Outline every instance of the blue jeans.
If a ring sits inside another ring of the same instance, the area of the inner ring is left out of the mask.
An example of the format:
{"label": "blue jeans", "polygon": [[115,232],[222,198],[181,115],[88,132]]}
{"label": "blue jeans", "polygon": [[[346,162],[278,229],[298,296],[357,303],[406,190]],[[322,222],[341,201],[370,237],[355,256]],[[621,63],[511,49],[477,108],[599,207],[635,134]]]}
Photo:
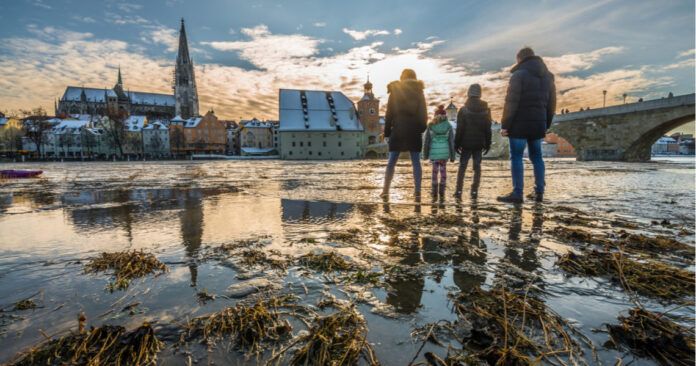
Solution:
{"label": "blue jeans", "polygon": [[520,138],[509,138],[510,148],[511,169],[513,185],[513,194],[521,197],[523,195],[524,181],[524,173],[523,154],[526,146],[528,148],[528,154],[533,166],[535,181],[535,192],[544,194],[545,184],[545,168],[542,156],[542,139],[529,140]]}
{"label": "blue jeans", "polygon": [[[385,192],[390,190],[389,189],[395,172],[395,168],[399,158],[400,152],[394,151],[389,151],[388,162],[385,175],[384,190]],[[410,155],[413,168],[413,174],[415,190],[417,192],[421,192],[421,185],[422,171],[420,157],[420,152],[410,152]]]}

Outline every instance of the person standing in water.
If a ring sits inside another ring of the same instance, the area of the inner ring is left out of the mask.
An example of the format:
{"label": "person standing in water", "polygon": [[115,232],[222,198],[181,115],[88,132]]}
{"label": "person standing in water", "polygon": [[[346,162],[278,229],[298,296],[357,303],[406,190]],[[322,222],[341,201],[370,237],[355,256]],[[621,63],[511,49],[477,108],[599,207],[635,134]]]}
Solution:
{"label": "person standing in water", "polygon": [[409,152],[413,168],[414,190],[415,199],[419,202],[421,195],[421,184],[422,172],[420,160],[420,155],[422,147],[422,135],[426,128],[427,118],[427,108],[425,100],[423,82],[417,79],[415,71],[408,69],[403,69],[399,81],[394,81],[388,84],[387,91],[389,95],[385,119],[384,137],[389,146],[388,163],[386,169],[383,189],[380,196],[386,200],[389,196],[390,188],[399,156],[401,152]]}
{"label": "person standing in water", "polygon": [[446,170],[447,160],[454,162],[455,158],[454,137],[453,128],[448,120],[444,105],[440,105],[435,112],[434,117],[429,123],[425,135],[425,141],[423,151],[423,157],[430,160],[432,164],[432,184],[431,191],[432,201],[435,202],[438,198],[438,193],[441,203],[445,197],[447,171]]}
{"label": "person standing in water", "polygon": [[545,168],[542,156],[542,141],[552,122],[556,107],[556,93],[554,75],[550,72],[541,58],[535,55],[531,48],[525,47],[520,50],[516,57],[517,63],[511,70],[512,74],[507,91],[503,113],[501,135],[509,138],[512,182],[514,191],[506,195],[497,197],[498,201],[510,203],[523,203],[524,173],[523,154],[526,146],[528,148],[529,158],[533,165],[535,181],[535,190],[527,197],[538,202],[543,201],[545,186]]}
{"label": "person standing in water", "polygon": [[457,117],[457,123],[455,139],[455,149],[460,155],[460,162],[457,177],[455,193],[454,195],[457,200],[461,199],[464,177],[470,157],[473,162],[473,169],[474,173],[471,189],[471,199],[477,199],[481,175],[481,166],[482,156],[488,152],[491,146],[492,137],[491,124],[491,113],[487,103],[481,99],[482,92],[480,84],[472,84],[469,88],[467,93],[468,97],[466,103],[459,111]]}

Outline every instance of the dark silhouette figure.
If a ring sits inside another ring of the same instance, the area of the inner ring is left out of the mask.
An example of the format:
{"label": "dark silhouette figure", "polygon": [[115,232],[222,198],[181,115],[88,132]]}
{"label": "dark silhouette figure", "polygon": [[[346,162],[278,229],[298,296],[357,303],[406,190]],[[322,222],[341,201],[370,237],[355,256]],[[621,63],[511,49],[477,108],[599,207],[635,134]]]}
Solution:
{"label": "dark silhouette figure", "polygon": [[417,80],[415,71],[408,69],[404,69],[399,80],[390,83],[387,88],[389,96],[385,118],[384,136],[389,145],[389,156],[382,193],[382,198],[388,198],[391,184],[394,174],[397,161],[401,152],[409,152],[413,168],[414,188],[414,194],[417,200],[420,200],[422,171],[420,160],[420,155],[422,148],[422,135],[426,128],[427,118],[427,107],[423,91],[424,85],[422,81]]}
{"label": "dark silhouette figure", "polygon": [[468,94],[468,98],[465,104],[459,111],[457,117],[457,126],[455,140],[455,149],[460,155],[460,161],[456,184],[455,195],[455,199],[461,199],[464,178],[469,159],[473,159],[473,168],[474,174],[471,189],[471,196],[473,200],[478,196],[481,174],[481,165],[482,155],[486,154],[490,149],[492,137],[491,124],[491,114],[487,103],[481,99],[481,87],[477,84],[473,84],[469,87]]}
{"label": "dark silhouette figure", "polygon": [[554,75],[549,71],[541,58],[535,55],[531,48],[525,47],[517,53],[517,63],[512,69],[503,112],[501,135],[509,137],[513,191],[506,195],[498,197],[499,202],[518,203],[523,202],[524,176],[523,153],[526,147],[534,168],[535,188],[532,198],[538,201],[543,200],[545,185],[545,168],[541,148],[541,144],[546,132],[551,125],[556,108],[556,91],[554,79]]}

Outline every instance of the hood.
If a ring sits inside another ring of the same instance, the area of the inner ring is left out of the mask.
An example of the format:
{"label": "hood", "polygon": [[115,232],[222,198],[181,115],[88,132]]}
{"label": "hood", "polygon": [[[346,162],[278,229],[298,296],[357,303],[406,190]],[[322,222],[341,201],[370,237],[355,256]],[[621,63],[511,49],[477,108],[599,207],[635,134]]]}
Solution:
{"label": "hood", "polygon": [[424,89],[424,83],[420,80],[414,80],[408,79],[401,81],[394,81],[388,84],[387,89],[387,93],[391,93],[397,89],[412,90],[420,92]]}
{"label": "hood", "polygon": [[446,133],[449,128],[451,128],[449,121],[445,119],[445,120],[432,124],[429,125],[429,128],[433,131],[438,134],[442,134]]}
{"label": "hood", "polygon": [[465,106],[470,112],[475,113],[485,112],[489,109],[488,108],[487,102],[484,101],[477,97],[470,97],[465,101]]}
{"label": "hood", "polygon": [[548,73],[548,69],[542,59],[538,56],[532,56],[525,59],[521,62],[514,66],[511,70],[512,73],[518,70],[525,70],[538,77],[541,77]]}

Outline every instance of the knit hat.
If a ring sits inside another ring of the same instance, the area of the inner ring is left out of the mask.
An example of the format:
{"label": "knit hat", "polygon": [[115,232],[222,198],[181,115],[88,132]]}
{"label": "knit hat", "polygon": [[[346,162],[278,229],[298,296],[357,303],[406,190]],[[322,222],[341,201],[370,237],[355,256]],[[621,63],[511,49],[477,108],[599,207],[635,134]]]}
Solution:
{"label": "knit hat", "polygon": [[481,97],[481,86],[478,84],[471,84],[468,90],[468,96],[471,97]]}
{"label": "knit hat", "polygon": [[444,105],[439,105],[435,112],[435,117],[442,116],[446,116],[446,112],[445,107]]}

